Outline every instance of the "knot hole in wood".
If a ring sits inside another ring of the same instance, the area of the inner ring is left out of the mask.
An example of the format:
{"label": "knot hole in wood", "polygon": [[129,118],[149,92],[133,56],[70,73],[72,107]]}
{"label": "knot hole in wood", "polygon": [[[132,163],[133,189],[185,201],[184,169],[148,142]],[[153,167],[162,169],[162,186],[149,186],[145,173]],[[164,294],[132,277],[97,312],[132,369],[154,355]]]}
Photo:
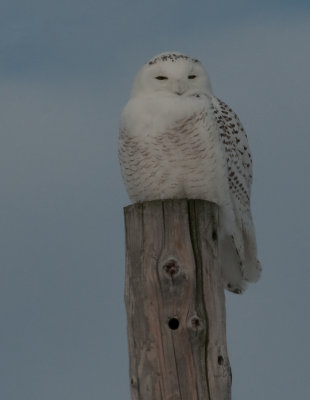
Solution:
{"label": "knot hole in wood", "polygon": [[195,316],[191,318],[191,327],[196,330],[198,330],[201,326],[201,321],[199,317],[197,316]]}
{"label": "knot hole in wood", "polygon": [[164,263],[163,268],[166,273],[172,278],[179,272],[180,268],[180,267],[177,261],[173,259],[170,259]]}

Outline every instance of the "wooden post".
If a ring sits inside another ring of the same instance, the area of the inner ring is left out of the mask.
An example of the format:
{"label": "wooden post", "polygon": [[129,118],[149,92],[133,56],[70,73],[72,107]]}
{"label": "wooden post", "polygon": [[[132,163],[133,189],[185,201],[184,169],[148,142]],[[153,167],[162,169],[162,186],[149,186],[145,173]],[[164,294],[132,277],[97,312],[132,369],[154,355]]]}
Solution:
{"label": "wooden post", "polygon": [[231,371],[227,353],[226,338],[225,299],[220,269],[217,261],[218,209],[215,204],[200,200],[164,200],[131,205],[125,208],[126,242],[126,272],[125,299],[127,312],[130,367],[131,400],[229,400],[231,396]]}

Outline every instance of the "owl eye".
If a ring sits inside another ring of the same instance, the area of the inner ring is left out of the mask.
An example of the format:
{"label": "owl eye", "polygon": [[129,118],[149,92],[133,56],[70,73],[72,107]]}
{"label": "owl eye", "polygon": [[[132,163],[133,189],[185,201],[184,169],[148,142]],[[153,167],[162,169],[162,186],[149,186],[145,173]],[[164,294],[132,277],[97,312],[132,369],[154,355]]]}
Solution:
{"label": "owl eye", "polygon": [[195,79],[196,77],[196,75],[190,75],[189,74],[188,79]]}
{"label": "owl eye", "polygon": [[169,79],[165,76],[157,76],[156,79],[159,80],[166,80]]}

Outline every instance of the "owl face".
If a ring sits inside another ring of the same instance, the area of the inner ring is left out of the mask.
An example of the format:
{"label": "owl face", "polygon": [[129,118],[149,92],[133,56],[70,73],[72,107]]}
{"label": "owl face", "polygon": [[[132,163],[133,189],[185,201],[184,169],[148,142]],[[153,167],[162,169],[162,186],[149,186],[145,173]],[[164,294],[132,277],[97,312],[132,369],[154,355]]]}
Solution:
{"label": "owl face", "polygon": [[140,70],[134,82],[132,92],[132,96],[136,96],[140,94],[168,94],[176,96],[190,96],[206,94],[211,94],[212,92],[208,78],[202,66],[198,60],[189,57],[180,53],[163,53],[154,57],[146,64]]}

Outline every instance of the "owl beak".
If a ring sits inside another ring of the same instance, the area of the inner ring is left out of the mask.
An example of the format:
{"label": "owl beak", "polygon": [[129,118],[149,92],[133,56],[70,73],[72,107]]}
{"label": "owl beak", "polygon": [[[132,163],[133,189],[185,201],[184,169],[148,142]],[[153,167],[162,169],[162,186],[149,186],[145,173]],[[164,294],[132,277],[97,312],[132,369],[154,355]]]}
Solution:
{"label": "owl beak", "polygon": [[187,88],[185,82],[182,81],[182,80],[178,80],[175,82],[174,93],[180,96],[185,93],[184,92],[188,89]]}

